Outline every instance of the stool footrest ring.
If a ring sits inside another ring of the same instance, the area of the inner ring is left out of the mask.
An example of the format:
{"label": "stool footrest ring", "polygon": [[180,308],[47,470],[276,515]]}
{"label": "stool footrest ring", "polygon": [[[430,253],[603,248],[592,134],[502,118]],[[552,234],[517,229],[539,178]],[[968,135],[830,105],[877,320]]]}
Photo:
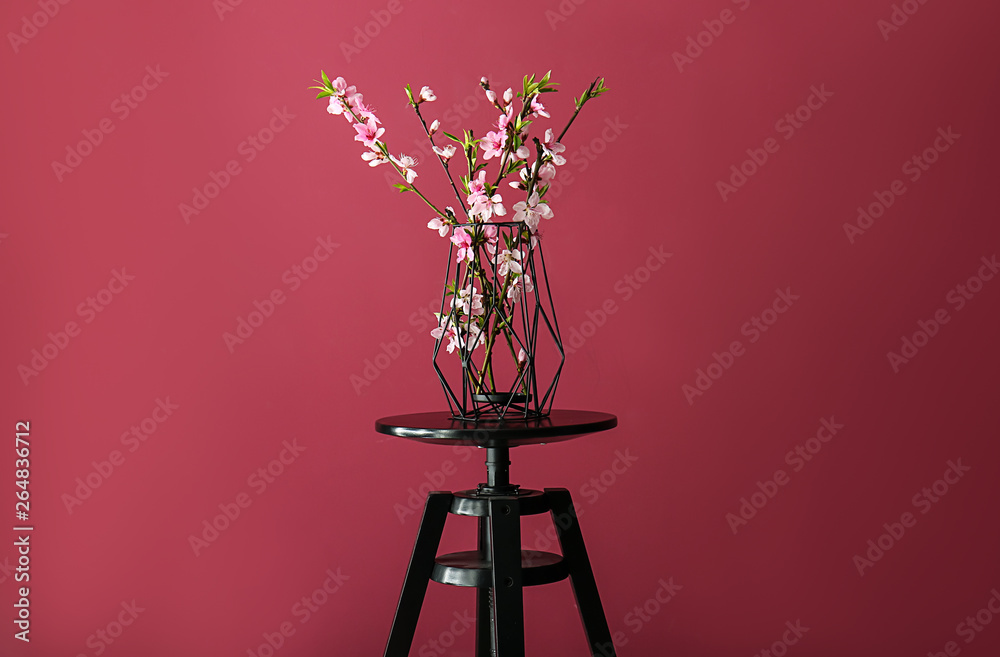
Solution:
{"label": "stool footrest ring", "polygon": [[[493,586],[491,563],[483,554],[477,551],[466,551],[441,555],[436,558],[431,579],[442,584],[457,586],[488,588]],[[522,586],[543,585],[560,581],[568,577],[568,568],[562,556],[554,553],[531,550],[521,550]]]}

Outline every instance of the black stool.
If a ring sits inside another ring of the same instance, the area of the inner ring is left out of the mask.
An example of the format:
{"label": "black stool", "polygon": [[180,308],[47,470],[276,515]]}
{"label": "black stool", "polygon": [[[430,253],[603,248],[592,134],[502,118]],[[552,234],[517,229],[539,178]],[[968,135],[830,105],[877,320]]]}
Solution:
{"label": "black stool", "polygon": [[[553,410],[545,419],[464,421],[453,419],[448,412],[424,413],[383,418],[376,422],[376,431],[432,444],[477,446],[486,449],[487,482],[475,489],[457,492],[435,491],[428,495],[385,652],[384,657],[408,657],[429,579],[445,584],[477,588],[476,657],[524,657],[523,587],[552,583],[570,577],[592,657],[615,657],[614,647],[570,493],[566,489],[548,488],[543,491],[523,489],[509,482],[509,449],[514,446],[562,441],[615,427],[618,419],[612,414],[584,411]],[[520,517],[550,512],[558,534],[562,555],[521,549]],[[477,550],[436,556],[448,512],[458,515],[479,517]]]}

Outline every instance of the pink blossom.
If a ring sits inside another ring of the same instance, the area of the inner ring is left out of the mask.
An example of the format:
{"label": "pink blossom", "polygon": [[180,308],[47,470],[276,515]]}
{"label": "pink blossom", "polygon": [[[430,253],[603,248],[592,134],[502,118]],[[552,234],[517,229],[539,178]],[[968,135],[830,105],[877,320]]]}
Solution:
{"label": "pink blossom", "polygon": [[481,170],[476,178],[470,180],[468,186],[470,196],[481,195],[485,195],[485,182],[486,172],[485,170]]}
{"label": "pink blossom", "polygon": [[429,133],[432,135],[436,133],[440,127],[440,121],[436,119],[431,123],[429,129]]}
{"label": "pink blossom", "polygon": [[337,92],[336,95],[343,97],[349,103],[356,94],[357,96],[356,86],[352,85],[349,87],[343,77],[338,77],[331,82],[331,87]]}
{"label": "pink blossom", "polygon": [[551,157],[555,165],[562,166],[566,161],[564,157],[558,154],[565,150],[565,145],[555,141],[553,130],[551,128],[546,130],[545,137],[543,144],[543,150],[544,154]]}
{"label": "pink blossom", "polygon": [[447,349],[448,353],[453,353],[456,347],[461,348],[461,339],[457,326],[450,316],[443,316],[439,313],[435,313],[439,319],[439,326],[431,331],[431,336],[438,340],[447,337],[448,341]]}
{"label": "pink blossom", "polygon": [[346,103],[351,104],[360,99],[363,98],[363,95],[357,92],[356,87],[352,85],[346,88],[343,93],[343,98]]}
{"label": "pink blossom", "polygon": [[[341,98],[336,96],[330,96],[327,111],[334,115],[338,115],[345,114],[345,107]],[[347,116],[346,117],[349,122],[353,121],[353,117],[351,117],[349,112],[346,112]]]}
{"label": "pink blossom", "polygon": [[450,230],[450,224],[443,221],[438,217],[435,217],[428,222],[427,227],[433,230],[437,230],[440,237],[445,237]]}
{"label": "pink blossom", "polygon": [[519,365],[523,365],[528,360],[528,355],[522,347],[519,351],[517,358]]}
{"label": "pink blossom", "polygon": [[332,88],[338,91],[340,95],[346,95],[350,101],[350,97],[356,94],[356,86],[348,86],[344,78],[342,77],[338,77],[331,82]]}
{"label": "pink blossom", "polygon": [[487,195],[485,178],[486,170],[481,170],[476,178],[469,181],[469,189],[470,193],[466,199],[470,207],[470,214],[479,216],[483,221],[487,221],[494,214],[501,216],[506,215],[506,209],[502,204],[503,199],[500,194]]}
{"label": "pink blossom", "polygon": [[530,156],[530,151],[527,145],[523,144],[517,148],[514,154],[515,158],[519,160],[525,160]]}
{"label": "pink blossom", "polygon": [[504,93],[503,97],[504,105],[509,105],[511,102],[514,96],[512,88],[508,88]]}
{"label": "pink blossom", "polygon": [[388,158],[381,151],[372,150],[374,151],[367,151],[361,154],[362,159],[369,162],[369,166],[374,167],[388,162]]}
{"label": "pink blossom", "polygon": [[378,128],[373,118],[369,118],[365,123],[356,123],[354,127],[358,134],[355,136],[355,140],[363,142],[366,147],[370,148],[374,148],[379,141],[379,137],[385,132],[385,128]]}
{"label": "pink blossom", "polygon": [[371,119],[377,124],[382,123],[375,115],[372,110],[372,108],[364,103],[362,94],[357,94],[350,99],[350,104],[356,114],[364,121]]}
{"label": "pink blossom", "polygon": [[553,213],[547,204],[540,202],[538,192],[533,192],[527,202],[521,201],[514,205],[515,214],[513,220],[517,222],[524,222],[533,233],[537,229],[540,218],[544,218],[548,219],[552,217]]}
{"label": "pink blossom", "polygon": [[452,243],[459,247],[456,261],[460,262],[464,260],[472,261],[474,257],[474,250],[472,246],[472,238],[467,232],[465,228],[460,227],[455,229],[450,239]]}
{"label": "pink blossom", "polygon": [[402,173],[405,177],[407,183],[412,183],[418,175],[414,168],[416,164],[416,160],[410,156],[401,154],[398,158],[392,158],[392,161],[400,168]]}
{"label": "pink blossom", "polygon": [[490,103],[495,104],[496,104],[496,101],[497,97],[495,92],[491,90],[487,89],[485,93]]}
{"label": "pink blossom", "polygon": [[[547,184],[555,177],[557,171],[553,164],[550,162],[542,165],[539,169],[537,183],[542,185]],[[517,188],[526,189],[527,182],[530,178],[532,167],[523,167],[520,171],[521,183],[510,182],[510,186]]]}
{"label": "pink blossom", "polygon": [[477,287],[471,285],[459,291],[458,295],[452,299],[452,308],[461,307],[463,314],[476,316],[481,315],[485,312],[482,302],[483,295],[478,293]]}
{"label": "pink blossom", "polygon": [[497,227],[491,224],[485,224],[484,228],[484,232],[486,236],[486,248],[491,256],[496,254],[496,248],[499,241],[498,236],[498,231]]}
{"label": "pink blossom", "polygon": [[516,274],[522,274],[522,268],[520,262],[522,256],[520,250],[516,249],[512,251],[505,249],[499,254],[499,264],[497,272],[501,277],[506,277],[510,271]]}
{"label": "pink blossom", "polygon": [[443,315],[435,313],[439,320],[439,326],[431,331],[431,336],[438,340],[448,338],[447,353],[453,353],[456,348],[473,350],[485,344],[485,335],[477,325],[468,319],[460,324],[450,315]]}
{"label": "pink blossom", "polygon": [[526,274],[522,274],[516,278],[513,284],[508,287],[507,296],[508,299],[515,303],[520,299],[522,292],[532,292],[534,289],[530,275]]}
{"label": "pink blossom", "polygon": [[488,160],[494,157],[499,157],[502,153],[507,139],[507,135],[505,131],[491,132],[487,133],[486,137],[481,143],[484,152],[483,159]]}
{"label": "pink blossom", "polygon": [[513,117],[513,106],[509,105],[506,110],[503,114],[499,116],[495,124],[499,131],[505,131],[507,127],[510,123]]}
{"label": "pink blossom", "polygon": [[436,96],[432,90],[427,86],[423,86],[420,91],[419,96],[420,102],[430,102],[436,100]]}
{"label": "pink blossom", "polygon": [[435,146],[432,147],[434,152],[446,161],[455,155],[456,151],[456,146],[452,145],[449,145],[443,148]]}
{"label": "pink blossom", "polygon": [[550,114],[546,110],[543,104],[539,100],[541,94],[536,94],[531,101],[530,108],[532,115],[536,117],[541,116],[546,118],[550,118]]}
{"label": "pink blossom", "polygon": [[498,216],[505,216],[506,210],[502,203],[503,200],[501,194],[495,194],[491,197],[485,194],[481,194],[470,198],[471,203],[470,212],[480,216],[484,221],[488,220],[494,213]]}
{"label": "pink blossom", "polygon": [[470,205],[469,211],[471,215],[479,216],[484,221],[488,220],[492,214],[492,206],[491,199],[484,194],[476,194],[468,197],[467,201]]}
{"label": "pink blossom", "polygon": [[466,333],[466,344],[468,344],[470,350],[473,350],[480,346],[485,345],[485,335],[476,324],[467,321],[463,326]]}

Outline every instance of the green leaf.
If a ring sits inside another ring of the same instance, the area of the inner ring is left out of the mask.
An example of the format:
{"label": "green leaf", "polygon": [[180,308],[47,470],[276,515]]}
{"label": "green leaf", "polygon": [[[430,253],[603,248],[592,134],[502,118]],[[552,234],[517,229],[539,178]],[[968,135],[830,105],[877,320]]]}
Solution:
{"label": "green leaf", "polygon": [[327,87],[331,87],[332,86],[330,81],[325,71],[321,70],[321,75],[323,82]]}
{"label": "green leaf", "polygon": [[450,139],[458,143],[462,144],[466,143],[462,140],[448,132],[444,132],[441,134],[443,134]]}
{"label": "green leaf", "polygon": [[398,189],[400,193],[411,191],[410,187],[408,185],[401,183],[396,183],[392,186],[397,189]]}
{"label": "green leaf", "polygon": [[333,93],[328,91],[323,91],[316,95],[317,99],[325,97],[333,96]]}

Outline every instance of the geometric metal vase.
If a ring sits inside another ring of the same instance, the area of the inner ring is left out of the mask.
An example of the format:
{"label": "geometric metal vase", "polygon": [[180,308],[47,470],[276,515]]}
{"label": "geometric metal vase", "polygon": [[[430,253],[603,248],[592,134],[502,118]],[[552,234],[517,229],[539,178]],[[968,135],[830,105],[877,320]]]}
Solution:
{"label": "geometric metal vase", "polygon": [[454,418],[468,420],[493,419],[514,420],[546,417],[550,412],[565,357],[547,277],[541,243],[522,222],[489,222],[453,225],[445,286],[438,315],[439,325],[431,334],[436,338],[433,355],[433,364]]}

